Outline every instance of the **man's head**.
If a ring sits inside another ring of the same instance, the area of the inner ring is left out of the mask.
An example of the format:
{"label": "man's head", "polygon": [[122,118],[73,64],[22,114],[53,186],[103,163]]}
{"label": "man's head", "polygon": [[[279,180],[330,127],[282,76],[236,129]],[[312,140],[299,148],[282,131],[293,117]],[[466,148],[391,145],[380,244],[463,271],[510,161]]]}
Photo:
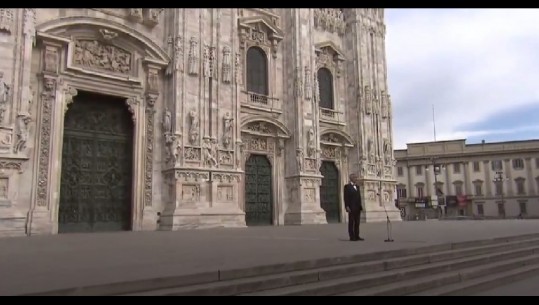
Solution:
{"label": "man's head", "polygon": [[353,173],[354,174],[350,174],[349,178],[351,182],[356,183],[357,183],[358,177],[357,175]]}

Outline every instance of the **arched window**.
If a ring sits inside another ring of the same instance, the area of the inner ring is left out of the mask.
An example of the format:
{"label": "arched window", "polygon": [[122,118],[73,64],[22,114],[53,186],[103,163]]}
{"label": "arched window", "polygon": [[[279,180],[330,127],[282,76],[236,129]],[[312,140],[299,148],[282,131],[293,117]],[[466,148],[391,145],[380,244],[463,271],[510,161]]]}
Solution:
{"label": "arched window", "polygon": [[320,68],[317,73],[318,80],[319,84],[320,102],[320,107],[330,109],[334,109],[333,96],[333,80],[331,72],[326,68]]}
{"label": "arched window", "polygon": [[265,52],[261,49],[257,47],[250,47],[247,52],[247,91],[263,95],[268,95],[268,77],[267,58]]}

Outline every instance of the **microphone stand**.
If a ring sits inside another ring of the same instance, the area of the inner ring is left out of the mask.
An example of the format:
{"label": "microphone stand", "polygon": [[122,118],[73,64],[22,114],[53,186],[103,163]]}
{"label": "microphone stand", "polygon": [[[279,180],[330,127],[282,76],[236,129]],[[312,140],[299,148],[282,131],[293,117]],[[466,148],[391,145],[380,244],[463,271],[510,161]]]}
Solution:
{"label": "microphone stand", "polygon": [[392,238],[392,228],[389,216],[388,215],[387,211],[385,207],[385,204],[383,204],[384,210],[386,215],[387,223],[386,228],[387,226],[387,239],[383,241],[388,242],[394,242],[394,240]]}

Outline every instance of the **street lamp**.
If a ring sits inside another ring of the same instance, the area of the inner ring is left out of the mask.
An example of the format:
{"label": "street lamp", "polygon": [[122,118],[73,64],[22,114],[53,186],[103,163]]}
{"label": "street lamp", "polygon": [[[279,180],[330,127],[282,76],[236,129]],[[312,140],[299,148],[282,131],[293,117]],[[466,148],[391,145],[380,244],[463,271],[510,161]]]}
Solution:
{"label": "street lamp", "polygon": [[[439,207],[441,206],[441,202],[440,197],[443,196],[443,192],[439,189],[437,176],[440,174],[443,167],[443,165],[436,163],[437,158],[431,158],[430,160],[434,170],[434,178],[435,194],[437,201]],[[442,212],[441,214],[445,214],[441,208],[440,209]],[[429,169],[427,165],[427,167],[427,172]]]}
{"label": "street lamp", "polygon": [[495,171],[496,175],[493,181],[497,187],[498,183],[500,186],[500,190],[501,204],[503,208],[503,216],[505,219],[505,212],[504,199],[503,182],[507,181],[509,179],[503,177],[503,171]]}

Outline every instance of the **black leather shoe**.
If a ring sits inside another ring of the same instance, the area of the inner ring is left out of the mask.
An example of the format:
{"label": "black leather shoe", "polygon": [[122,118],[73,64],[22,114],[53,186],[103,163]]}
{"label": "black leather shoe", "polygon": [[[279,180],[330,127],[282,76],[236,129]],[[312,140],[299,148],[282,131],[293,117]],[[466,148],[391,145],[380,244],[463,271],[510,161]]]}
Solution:
{"label": "black leather shoe", "polygon": [[364,241],[364,239],[360,237],[355,240]]}

